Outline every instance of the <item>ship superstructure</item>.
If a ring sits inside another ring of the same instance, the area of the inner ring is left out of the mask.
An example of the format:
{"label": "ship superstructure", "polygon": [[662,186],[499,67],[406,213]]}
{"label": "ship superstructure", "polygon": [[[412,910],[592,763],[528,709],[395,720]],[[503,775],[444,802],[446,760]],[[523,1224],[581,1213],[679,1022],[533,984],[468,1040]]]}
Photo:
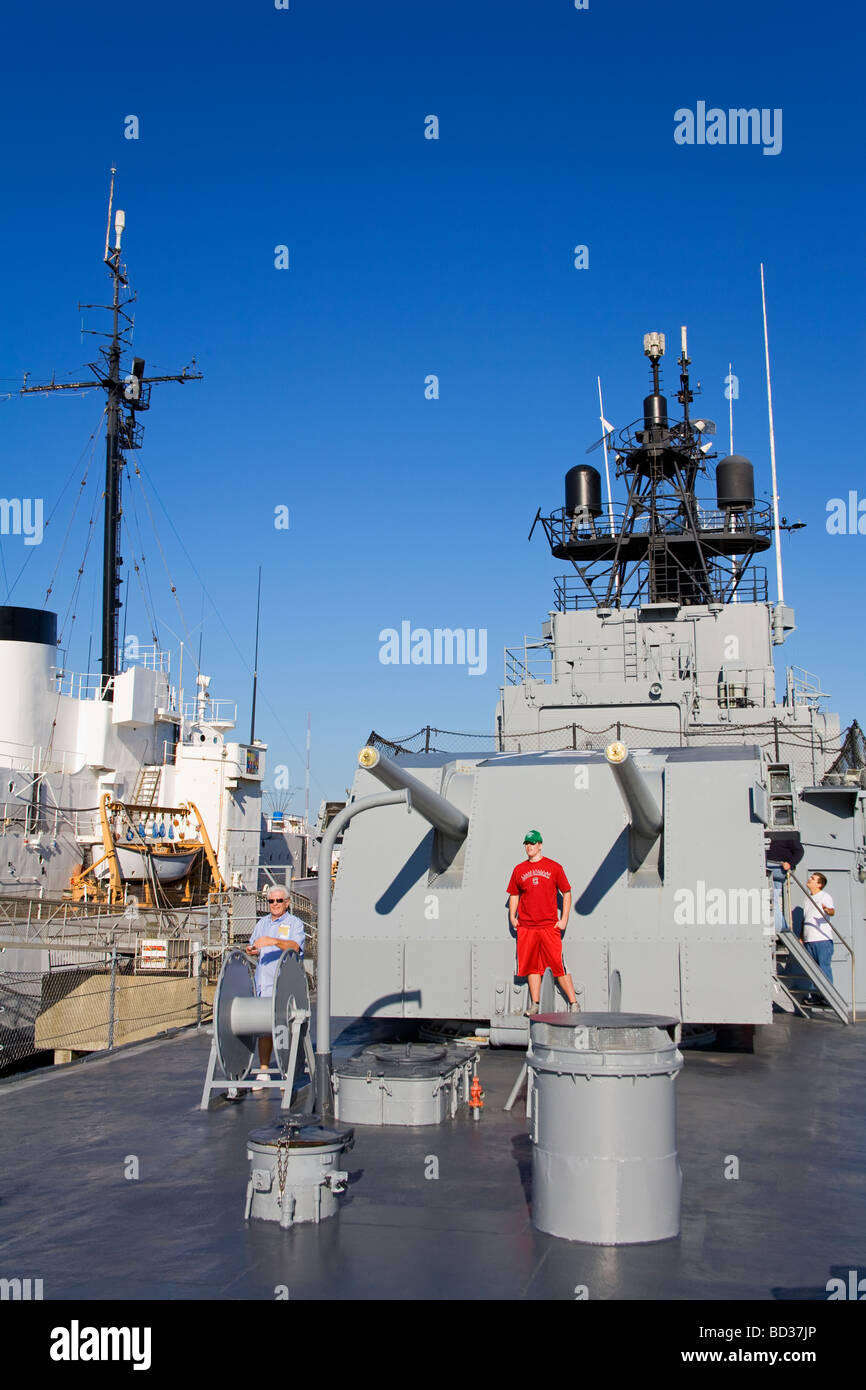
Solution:
{"label": "ship superstructure", "polygon": [[[107,330],[83,329],[101,341],[89,380],[29,384],[26,377],[21,395],[100,389],[105,395],[105,487],[94,489],[88,463],[77,496],[93,491],[91,514],[63,619],[47,608],[0,605],[0,1073],[28,1063],[34,1052],[54,1054],[55,1062],[202,1018],[223,943],[248,933],[258,911],[257,895],[264,882],[286,882],[301,865],[306,840],[261,815],[266,745],[251,732],[247,742],[233,737],[238,715],[234,701],[214,698],[190,638],[172,575],[167,581],[183,634],[176,676],[162,643],[137,512],[139,496],[156,531],[138,451],[154,386],[200,379],[193,363],[178,374],[147,376],[144,359],[133,350],[133,295],[120,253],[126,214],[113,211],[113,170],[104,258],[111,282],[110,303],[79,306],[109,314]],[[82,673],[69,658],[92,537],[102,529],[102,618]],[[147,646],[127,630],[129,576],[135,574],[154,642]],[[76,517],[77,502],[71,511],[44,602],[53,593]],[[100,653],[97,672],[89,659],[93,644]],[[168,572],[165,550],[157,532],[155,539]],[[120,549],[133,557],[125,568]]]}
{"label": "ship superstructure", "polygon": [[[790,857],[824,873],[837,906],[835,993],[824,991],[840,1019],[855,1017],[854,957],[866,944],[866,847],[862,766],[845,759],[837,716],[821,709],[825,697],[815,676],[792,669],[778,690],[772,655],[795,625],[791,607],[769,597],[766,572],[752,562],[779,540],[779,511],[756,501],[753,465],[741,455],[728,455],[709,476],[715,425],[693,415],[686,334],[683,328],[677,418],[659,387],[664,335],[645,335],[653,382],[636,424],[599,442],[614,445],[625,505],[602,499],[600,472],[585,462],[568,470],[563,509],[538,516],[555,558],[570,561],[571,573],[556,580],[556,603],[539,637],[509,650],[493,736],[465,740],[465,752],[439,751],[436,730],[399,744],[371,735],[382,759],[362,752],[352,797],[404,786],[410,807],[419,782],[453,803],[467,818],[466,832],[450,840],[399,805],[359,816],[345,837],[334,899],[334,1009],[340,1014],[488,1020],[494,1042],[525,1038],[526,983],[515,975],[514,941],[505,910],[505,888],[528,826],[542,829],[546,854],[564,864],[576,897],[566,936],[566,959],[584,1007],[674,1015],[687,1023],[769,1023],[775,1006],[796,1007],[777,959],[779,925],[797,923],[806,881],[795,872],[779,905],[767,867],[777,842],[790,846]],[[787,953],[809,972],[808,956],[787,932]]]}
{"label": "ship superstructure", "polygon": [[100,388],[105,394],[105,480],[103,501],[102,607],[100,672],[77,673],[63,664],[55,612],[11,605],[0,607],[0,807],[0,896],[124,900],[129,890],[148,901],[159,892],[153,880],[185,882],[186,903],[215,889],[258,886],[265,744],[233,742],[229,736],[236,723],[236,704],[211,697],[208,676],[195,672],[196,698],[185,702],[182,681],[172,684],[168,651],[121,640],[122,536],[122,489],[130,471],[128,455],[142,447],[142,414],[150,408],[153,385],[201,379],[193,364],[177,374],[147,376],[145,359],[133,353],[134,302],[121,252],[126,213],[114,207],[114,175],[112,170],[104,259],[111,281],[111,303],[80,306],[110,314],[107,331],[86,330],[103,340],[89,380],[24,386],[22,394]]}
{"label": "ship superstructure", "polygon": [[[57,899],[70,889],[71,879],[103,856],[104,840],[100,804],[104,795],[135,810],[132,824],[123,826],[119,843],[157,842],[181,837],[166,810],[192,800],[201,812],[226,885],[256,887],[261,826],[261,792],[266,747],[229,741],[236,716],[234,702],[209,700],[205,688],[181,710],[178,689],[170,684],[167,652],[141,649],[137,663],[111,677],[112,700],[103,699],[105,684],[99,674],[77,675],[58,666],[55,614],[42,610],[0,607],[0,664],[5,675],[0,703],[0,750],[2,895]],[[98,896],[98,876],[91,882],[93,899]]]}
{"label": "ship superstructure", "polygon": [[640,420],[620,432],[615,442],[617,474],[628,492],[624,506],[604,505],[599,471],[579,463],[566,474],[564,507],[540,519],[555,558],[569,560],[573,571],[555,580],[555,604],[540,636],[506,652],[505,681],[496,718],[502,748],[515,751],[569,746],[601,749],[613,736],[642,746],[758,743],[776,761],[792,764],[801,783],[820,781],[839,753],[839,717],[822,710],[823,694],[817,676],[789,667],[782,690],[777,690],[773,653],[794,628],[794,611],[782,601],[770,601],[766,568],[752,562],[772,545],[772,507],[756,501],[753,464],[742,455],[729,455],[716,465],[714,486],[708,470],[716,424],[691,415],[690,363],[683,329],[679,400],[683,418],[674,420],[658,385],[664,334],[645,335],[654,380]]}

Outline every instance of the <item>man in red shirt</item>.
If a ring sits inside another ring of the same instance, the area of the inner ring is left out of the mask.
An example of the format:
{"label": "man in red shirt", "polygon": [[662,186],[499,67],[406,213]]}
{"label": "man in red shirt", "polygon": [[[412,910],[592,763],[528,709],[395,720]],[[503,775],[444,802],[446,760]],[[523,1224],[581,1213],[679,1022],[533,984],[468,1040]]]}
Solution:
{"label": "man in red shirt", "polygon": [[[515,867],[508,885],[510,923],[517,933],[518,974],[527,978],[531,1002],[526,1011],[527,1016],[538,1015],[541,977],[545,969],[549,967],[569,1002],[569,1012],[580,1012],[571,976],[566,971],[563,963],[561,938],[570,912],[572,899],[570,885],[560,863],[543,857],[540,831],[532,830],[523,838],[527,861]],[[557,889],[563,893],[562,916],[558,911]]]}

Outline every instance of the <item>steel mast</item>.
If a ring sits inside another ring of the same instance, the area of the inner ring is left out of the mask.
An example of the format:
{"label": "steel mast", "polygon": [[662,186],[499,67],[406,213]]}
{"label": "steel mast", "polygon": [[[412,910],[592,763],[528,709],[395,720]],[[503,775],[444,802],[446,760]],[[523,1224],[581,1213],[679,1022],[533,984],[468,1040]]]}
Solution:
{"label": "steel mast", "polygon": [[[714,500],[697,496],[698,479],[706,475],[708,458],[715,458],[711,440],[717,429],[713,421],[692,417],[691,406],[700,386],[691,387],[686,329],[682,326],[679,388],[680,420],[670,417],[668,400],[661,390],[660,365],[665,349],[665,335],[656,331],[644,335],[644,354],[649,360],[653,382],[639,418],[618,433],[616,449],[617,475],[629,489],[624,507],[615,509],[613,529],[602,523],[601,475],[589,464],[574,465],[565,476],[565,507],[545,517],[538,514],[554,556],[570,561],[585,592],[575,589],[569,575],[556,580],[556,608],[596,607],[600,611],[626,607],[675,608],[726,604],[736,597],[751,558],[771,546],[769,509],[755,503],[753,464],[734,454],[717,464]],[[754,602],[765,598],[766,576],[757,570],[753,575]],[[606,432],[586,453],[606,444],[610,435]]]}
{"label": "steel mast", "polygon": [[[108,339],[108,345],[100,348],[100,361],[88,364],[99,385],[106,393],[106,467],[105,471],[101,655],[101,699],[112,702],[115,675],[119,674],[119,623],[122,556],[120,546],[122,470],[126,463],[124,450],[141,448],[143,427],[136,418],[138,412],[149,408],[151,384],[173,381],[201,380],[201,373],[185,368],[180,374],[144,377],[145,359],[134,356],[130,372],[121,377],[121,353],[131,350],[134,316],[127,311],[137,298],[129,289],[125,265],[121,264],[121,238],[126,224],[125,213],[118,208],[114,218],[114,246],[110,246],[115,172],[112,166],[104,259],[112,278],[112,301],[110,305],[79,304],[79,309],[103,309],[112,314],[110,335],[93,329],[83,331]],[[93,389],[94,382],[51,383],[23,388],[21,394]]]}
{"label": "steel mast", "polygon": [[[119,443],[120,394],[122,389],[119,375],[121,350],[120,337],[121,286],[128,289],[128,282],[120,261],[120,243],[125,224],[125,214],[119,209],[115,219],[115,246],[110,251],[108,229],[106,238],[105,261],[112,275],[112,334],[108,351],[108,378],[103,383],[107,390],[105,500],[103,560],[101,668],[102,676],[102,699],[113,700],[113,678],[117,673],[120,598],[119,591],[121,582],[119,549],[121,508],[121,468],[124,462]],[[108,219],[110,229],[115,173],[112,169]]]}

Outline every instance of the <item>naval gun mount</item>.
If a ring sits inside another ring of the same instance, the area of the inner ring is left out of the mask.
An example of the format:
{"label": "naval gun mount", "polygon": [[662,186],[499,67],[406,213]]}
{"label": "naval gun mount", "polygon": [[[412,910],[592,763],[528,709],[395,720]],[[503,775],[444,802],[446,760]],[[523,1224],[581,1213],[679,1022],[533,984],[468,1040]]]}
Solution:
{"label": "naval gun mount", "polygon": [[416,810],[429,821],[444,839],[452,851],[456,852],[469,832],[469,820],[467,815],[454,804],[428,787],[374,747],[368,745],[359,754],[358,763],[391,790],[404,790],[407,794],[407,804]]}
{"label": "naval gun mount", "polygon": [[[684,1023],[768,1024],[772,1017],[772,921],[767,921],[765,840],[770,765],[758,744],[630,747],[618,739],[605,749],[579,748],[523,752],[361,754],[352,793],[355,802],[396,783],[437,816],[438,826],[406,814],[405,801],[359,816],[344,839],[333,895],[332,1007],[335,1015],[485,1023],[494,1042],[526,1043],[527,983],[516,974],[515,937],[508,924],[506,889],[528,826],[542,830],[545,856],[563,864],[575,901],[563,938],[565,962],[584,1008],[605,1010],[621,981],[621,1009],[676,1017]],[[464,836],[446,869],[438,855],[452,833]]]}
{"label": "naval gun mount", "polygon": [[[626,745],[620,741],[615,741],[606,747],[605,756],[624,801],[630,822],[630,869],[633,874],[641,872],[647,864],[654,849],[658,846],[664,825],[663,813],[644,775],[638,768]],[[658,859],[654,869],[658,875]]]}

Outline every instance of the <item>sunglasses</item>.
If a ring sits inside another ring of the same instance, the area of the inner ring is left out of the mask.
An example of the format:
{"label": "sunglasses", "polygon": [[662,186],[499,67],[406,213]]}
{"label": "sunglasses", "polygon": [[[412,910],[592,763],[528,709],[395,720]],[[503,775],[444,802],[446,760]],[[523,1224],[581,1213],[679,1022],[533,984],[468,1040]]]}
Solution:
{"label": "sunglasses", "polygon": [[276,903],[288,901],[288,898],[284,897],[276,897],[270,898],[268,900],[269,903]]}

